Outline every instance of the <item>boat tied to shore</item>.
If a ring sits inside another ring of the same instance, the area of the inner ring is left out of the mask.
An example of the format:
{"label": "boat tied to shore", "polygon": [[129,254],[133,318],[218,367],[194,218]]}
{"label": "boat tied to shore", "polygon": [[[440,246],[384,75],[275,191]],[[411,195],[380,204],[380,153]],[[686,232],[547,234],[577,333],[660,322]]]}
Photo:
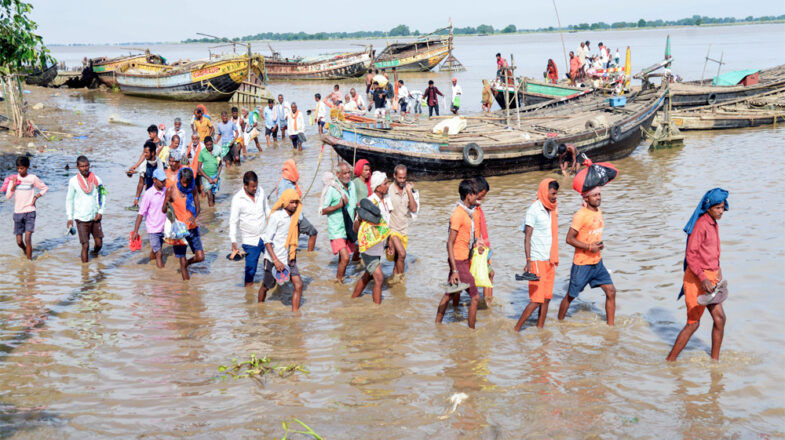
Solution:
{"label": "boat tied to shore", "polygon": [[143,53],[111,58],[101,57],[97,58],[93,58],[88,61],[89,66],[95,76],[97,76],[100,82],[111,88],[117,87],[117,82],[115,76],[116,72],[131,68],[135,68],[137,64],[156,65],[163,65],[167,62],[162,56],[150,53],[148,49]]}
{"label": "boat tied to shore", "polygon": [[[348,115],[345,121],[333,120],[327,133],[322,135],[322,140],[333,148],[339,156],[351,164],[362,158],[368,160],[378,169],[391,173],[398,164],[406,165],[410,174],[422,180],[444,180],[482,175],[487,176],[520,173],[558,168],[558,146],[568,143],[575,145],[579,153],[584,153],[594,161],[616,160],[628,155],[641,144],[643,129],[649,128],[657,112],[664,103],[667,91],[667,85],[661,89],[650,89],[626,95],[626,106],[613,108],[605,97],[596,94],[581,100],[566,103],[536,104],[533,108],[521,107],[515,116],[504,118],[504,112],[459,118],[466,127],[456,132],[438,132],[437,122],[449,117],[431,119],[412,124],[392,123],[386,128],[375,119]],[[519,118],[520,124],[508,123]]]}
{"label": "boat tied to shore", "polygon": [[125,94],[133,96],[184,101],[228,101],[246,78],[253,74],[261,78],[264,74],[265,64],[262,56],[228,55],[214,60],[187,62],[180,64],[168,65],[140,62],[127,65],[114,73],[118,88]]}
{"label": "boat tied to shore", "polygon": [[676,82],[671,85],[672,95],[672,104],[675,109],[680,108],[718,104],[743,98],[771,92],[785,86],[785,64],[760,71],[748,76],[752,76],[752,80],[744,79],[734,85],[710,85],[698,80],[685,82]]}
{"label": "boat tied to shore", "polygon": [[411,42],[396,42],[388,45],[374,58],[373,65],[374,69],[394,69],[399,72],[426,72],[431,70],[448,56],[452,42],[452,35],[447,36],[425,36]]}
{"label": "boat tied to shore", "polygon": [[284,58],[278,52],[274,51],[272,56],[265,56],[264,60],[266,71],[266,77],[270,80],[336,80],[360,77],[369,71],[372,61],[372,46],[362,51],[322,55],[305,58]]}
{"label": "boat tied to shore", "polygon": [[773,91],[712,105],[684,108],[672,111],[670,116],[674,125],[682,130],[706,130],[740,128],[744,128],[770,125],[775,127],[785,121],[785,86]]}

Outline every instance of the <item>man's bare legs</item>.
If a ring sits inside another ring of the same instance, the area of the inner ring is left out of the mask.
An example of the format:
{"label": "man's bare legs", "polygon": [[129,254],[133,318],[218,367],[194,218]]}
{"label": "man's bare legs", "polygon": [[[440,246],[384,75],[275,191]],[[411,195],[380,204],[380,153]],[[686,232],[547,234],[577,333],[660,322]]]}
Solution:
{"label": "man's bare legs", "polygon": [[343,247],[339,252],[339,260],[336,277],[338,282],[342,283],[344,279],[347,266],[348,266],[350,256],[348,247]]}

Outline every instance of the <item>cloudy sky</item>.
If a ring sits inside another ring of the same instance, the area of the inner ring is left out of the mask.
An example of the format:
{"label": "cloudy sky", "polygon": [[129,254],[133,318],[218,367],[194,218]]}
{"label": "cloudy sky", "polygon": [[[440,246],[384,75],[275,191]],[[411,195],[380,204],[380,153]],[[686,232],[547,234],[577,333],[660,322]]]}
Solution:
{"label": "cloudy sky", "polygon": [[[228,1],[204,0],[134,0],[123,2],[108,0],[30,0],[34,7],[32,15],[46,44],[179,41],[196,37],[196,32],[231,37],[267,32],[329,32],[367,30],[387,30],[399,24],[406,24],[412,29],[427,32],[446,25],[448,17],[452,17],[454,25],[458,27],[488,24],[498,28],[514,23],[519,29],[557,26],[552,1],[505,1],[479,2],[475,0],[430,1],[408,0],[363,3],[355,1],[263,0]],[[562,25],[601,21],[605,22],[684,18],[695,14],[716,17],[737,17],[785,14],[785,2],[781,0],[732,1],[726,0],[591,0],[556,0]],[[376,12],[374,4],[384,5],[385,10]]]}

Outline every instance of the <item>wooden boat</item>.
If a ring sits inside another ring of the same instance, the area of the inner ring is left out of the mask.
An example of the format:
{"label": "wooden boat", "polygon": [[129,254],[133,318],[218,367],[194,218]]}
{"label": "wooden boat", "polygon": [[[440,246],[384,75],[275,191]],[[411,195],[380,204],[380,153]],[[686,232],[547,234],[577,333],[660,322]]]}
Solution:
{"label": "wooden boat", "polygon": [[271,57],[265,57],[264,61],[266,70],[267,78],[271,80],[334,80],[359,77],[368,72],[372,59],[370,47],[367,51],[324,55],[314,57],[289,59],[283,58],[276,53]]}
{"label": "wooden boat", "polygon": [[[574,99],[593,93],[596,89],[588,88],[574,87],[572,86],[535,81],[527,78],[523,80],[523,85],[520,80],[516,81],[518,92],[516,100],[515,93],[516,88],[504,85],[503,81],[497,80],[491,83],[491,90],[498,105],[504,110],[508,101],[510,104],[510,108],[517,108],[519,103],[524,106],[555,100],[566,101]],[[507,98],[504,97],[507,92]]]}
{"label": "wooden boat", "polygon": [[109,58],[103,57],[90,59],[89,64],[93,72],[103,84],[113,88],[118,85],[115,77],[115,72],[129,68],[133,68],[140,64],[150,64],[161,65],[166,64],[166,60],[162,57],[158,55],[152,54],[148,51],[144,51],[146,53],[113,58]]}
{"label": "wooden boat", "polygon": [[773,92],[735,100],[720,104],[680,109],[671,112],[671,120],[681,130],[707,130],[754,127],[768,125],[775,125],[785,122],[785,86]]}
{"label": "wooden boat", "polygon": [[671,84],[671,104],[673,108],[678,108],[716,104],[769,92],[785,86],[785,64],[776,67],[764,70],[759,73],[759,83],[748,86],[741,85],[729,86],[720,86],[704,85],[699,81],[684,82]]}
{"label": "wooden boat", "polygon": [[373,66],[377,69],[390,69],[394,68],[400,72],[424,72],[429,71],[439,64],[448,55],[451,42],[451,36],[432,36],[405,43],[398,43],[388,44],[382,52],[374,59]]}
{"label": "wooden boat", "polygon": [[250,71],[259,76],[263,76],[264,62],[261,56],[248,57],[249,56],[230,56],[211,61],[202,61],[190,62],[178,65],[167,65],[144,63],[129,64],[119,71],[113,73],[120,91],[128,95],[162,99],[185,101],[228,101],[248,75]]}
{"label": "wooden boat", "polygon": [[388,129],[379,128],[375,120],[353,123],[340,121],[332,123],[328,132],[322,135],[322,140],[333,147],[337,154],[351,163],[361,159],[368,159],[374,168],[391,173],[397,164],[407,165],[410,174],[424,180],[437,180],[470,177],[478,175],[491,176],[552,169],[558,167],[558,159],[550,154],[560,143],[573,143],[578,150],[596,161],[619,159],[628,155],[641,144],[642,128],[648,129],[657,112],[663,104],[668,89],[650,90],[628,94],[626,107],[613,108],[599,95],[584,101],[564,104],[540,105],[536,110],[521,108],[521,126],[517,127],[517,115],[511,119],[512,128],[506,128],[504,112],[498,112],[490,116],[466,117],[467,127],[457,134],[433,134],[433,128],[438,120],[434,119],[410,126],[398,125]]}
{"label": "wooden boat", "polygon": [[50,66],[42,69],[40,68],[33,69],[30,73],[25,76],[25,83],[31,85],[35,85],[39,86],[46,87],[57,77],[58,73],[58,69],[56,64],[53,64]]}

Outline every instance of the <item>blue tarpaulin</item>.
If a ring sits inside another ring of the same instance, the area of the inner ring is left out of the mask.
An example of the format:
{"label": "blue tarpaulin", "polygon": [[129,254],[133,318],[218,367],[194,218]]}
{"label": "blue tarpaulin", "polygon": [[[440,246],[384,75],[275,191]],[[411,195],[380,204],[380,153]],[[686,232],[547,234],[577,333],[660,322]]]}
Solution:
{"label": "blue tarpaulin", "polygon": [[717,86],[731,86],[736,85],[747,76],[759,72],[759,69],[747,69],[736,71],[728,72],[718,76],[714,77],[712,85]]}

